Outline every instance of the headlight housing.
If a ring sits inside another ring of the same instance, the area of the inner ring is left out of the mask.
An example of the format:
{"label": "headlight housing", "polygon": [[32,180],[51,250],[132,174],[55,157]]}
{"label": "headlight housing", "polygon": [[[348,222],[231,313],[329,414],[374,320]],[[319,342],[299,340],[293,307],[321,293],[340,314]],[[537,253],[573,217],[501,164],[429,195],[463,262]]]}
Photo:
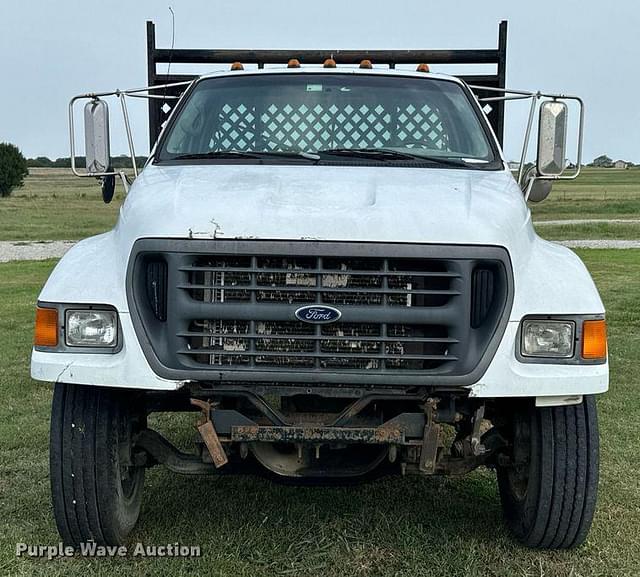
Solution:
{"label": "headlight housing", "polygon": [[532,315],[523,318],[520,324],[515,353],[518,360],[525,363],[578,364],[604,364],[607,360],[607,347],[606,322],[603,314],[577,314],[575,315]]}
{"label": "headlight housing", "polygon": [[573,356],[575,347],[575,323],[571,321],[557,320],[529,319],[522,322],[521,355],[531,357],[556,358],[569,358]]}
{"label": "headlight housing", "polygon": [[118,340],[118,326],[117,313],[112,310],[88,310],[67,310],[65,314],[65,342],[67,346],[76,347],[88,347],[113,348],[117,346]]}

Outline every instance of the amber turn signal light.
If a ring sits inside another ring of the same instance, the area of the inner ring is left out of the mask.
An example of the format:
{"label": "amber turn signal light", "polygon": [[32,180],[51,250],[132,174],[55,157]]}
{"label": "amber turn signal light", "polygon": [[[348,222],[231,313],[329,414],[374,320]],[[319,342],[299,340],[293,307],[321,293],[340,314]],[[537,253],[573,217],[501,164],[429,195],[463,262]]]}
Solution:
{"label": "amber turn signal light", "polygon": [[607,343],[606,320],[587,320],[583,322],[582,335],[582,358],[592,360],[601,359],[605,359],[607,355]]}
{"label": "amber turn signal light", "polygon": [[58,313],[56,309],[36,307],[36,319],[34,337],[34,345],[45,347],[56,347],[58,343]]}

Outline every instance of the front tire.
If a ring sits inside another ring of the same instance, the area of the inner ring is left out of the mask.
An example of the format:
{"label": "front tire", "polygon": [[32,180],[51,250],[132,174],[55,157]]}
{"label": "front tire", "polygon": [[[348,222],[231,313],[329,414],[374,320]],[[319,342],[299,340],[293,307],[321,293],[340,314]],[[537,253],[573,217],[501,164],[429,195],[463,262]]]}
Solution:
{"label": "front tire", "polygon": [[534,548],[563,549],[577,547],[583,543],[591,526],[597,497],[599,458],[599,442],[596,404],[594,396],[585,396],[581,404],[570,406],[537,408],[530,402],[521,406],[514,412],[509,431],[505,431],[513,442],[509,465],[498,466],[498,482],[506,524],[515,538],[526,546]]}
{"label": "front tire", "polygon": [[50,477],[54,516],[58,530],[65,544],[75,546],[90,541],[106,545],[122,544],[137,521],[140,511],[145,470],[143,466],[136,466],[132,450],[134,433],[144,424],[130,392],[107,388],[57,383],[54,390],[51,419],[50,452]]}

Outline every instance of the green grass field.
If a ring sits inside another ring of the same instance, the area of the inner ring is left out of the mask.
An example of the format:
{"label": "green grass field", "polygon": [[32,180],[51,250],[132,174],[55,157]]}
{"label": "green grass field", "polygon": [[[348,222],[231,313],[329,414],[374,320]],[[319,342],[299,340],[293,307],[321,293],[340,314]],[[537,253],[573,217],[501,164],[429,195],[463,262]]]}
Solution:
{"label": "green grass field", "polygon": [[[15,543],[54,544],[58,542],[50,507],[48,469],[48,434],[51,385],[31,381],[28,376],[34,306],[38,292],[54,262],[0,264],[0,391],[0,575],[176,575],[197,574],[234,577],[311,576],[466,576],[544,577],[638,576],[640,572],[640,452],[637,447],[640,428],[640,379],[637,360],[640,356],[640,251],[580,251],[599,287],[609,312],[612,390],[599,398],[602,450],[600,497],[595,522],[585,547],[572,552],[539,552],[522,549],[511,541],[503,528],[495,480],[489,471],[479,471],[460,479],[392,478],[350,488],[300,488],[276,485],[258,478],[183,478],[158,467],[148,473],[142,518],[130,542],[195,544],[203,547],[201,559],[61,559],[50,561],[15,557]],[[186,438],[194,431],[177,427]]]}
{"label": "green grass field", "polygon": [[640,221],[636,222],[624,223],[591,223],[559,225],[546,225],[542,222],[535,225],[538,234],[548,240],[589,239],[618,239],[635,240],[640,239]]}
{"label": "green grass field", "polygon": [[0,240],[76,240],[107,231],[115,224],[122,199],[122,187],[118,186],[116,198],[108,206],[102,202],[100,186],[96,179],[74,177],[69,169],[31,169],[23,187],[14,191],[9,198],[0,198]]}
{"label": "green grass field", "polygon": [[[100,189],[95,179],[82,179],[72,176],[69,169],[33,169],[24,186],[7,199],[0,199],[0,240],[74,240],[109,230],[114,225],[123,196],[121,187],[118,183],[117,196],[111,204],[105,205],[101,199]],[[640,168],[625,170],[603,169],[585,169],[579,179],[556,184],[551,195],[545,202],[532,206],[533,220],[608,218],[637,219],[640,215]],[[539,234],[551,240],[607,238],[616,239],[640,239],[640,225],[636,224],[587,224],[564,226],[538,226]]]}
{"label": "green grass field", "polygon": [[555,184],[550,197],[543,202],[532,206],[533,220],[572,219],[591,219],[638,218],[640,214],[640,168],[636,167],[626,170],[585,168],[575,181],[563,181]]}

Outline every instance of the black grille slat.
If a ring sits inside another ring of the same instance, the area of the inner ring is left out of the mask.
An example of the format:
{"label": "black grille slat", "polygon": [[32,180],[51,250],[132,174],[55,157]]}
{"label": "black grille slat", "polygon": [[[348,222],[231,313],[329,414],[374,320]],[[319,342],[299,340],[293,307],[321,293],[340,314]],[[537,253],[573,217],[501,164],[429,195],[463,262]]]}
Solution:
{"label": "black grille slat", "polygon": [[[274,288],[262,287],[257,288],[247,287],[258,292],[265,292],[276,291],[280,292],[329,293],[342,293],[363,294],[367,293],[382,294],[423,295],[449,295],[453,296],[461,294],[458,290],[419,290],[409,289],[405,290],[399,289],[383,289],[369,288],[365,289],[349,288],[335,288],[335,289],[324,287],[317,288],[311,287],[302,291],[299,289],[279,286]],[[186,283],[187,284],[179,284],[176,288],[189,290],[196,289],[222,290],[229,291],[241,288],[236,285],[198,285]]]}
{"label": "black grille slat", "polygon": [[[372,341],[376,342],[380,341],[380,337],[364,336],[337,337],[298,335],[289,336],[283,335],[270,335],[266,337],[262,334],[249,333],[241,335],[245,338],[262,339],[267,338],[273,340],[288,340],[294,338],[297,340],[309,340],[313,341],[318,340],[361,341]],[[426,338],[414,337],[393,337],[392,341],[406,342],[443,343],[458,343],[460,340],[453,338],[444,338],[430,337]],[[177,336],[186,338],[193,337],[208,337],[213,338],[228,337],[229,333],[212,333],[190,332],[178,332]]]}
{"label": "black grille slat", "polygon": [[[343,320],[361,323],[372,322],[435,324],[469,324],[468,314],[464,319],[460,318],[461,307],[449,304],[438,307],[362,306],[345,306],[339,307],[343,314]],[[217,320],[215,319],[248,321],[256,319],[274,321],[294,318],[295,310],[300,306],[306,305],[279,303],[266,303],[256,302],[254,307],[242,302],[205,303],[186,297],[180,301],[183,318]],[[260,317],[256,317],[258,311]]]}
{"label": "black grille slat", "polygon": [[227,357],[243,356],[274,357],[290,356],[296,358],[318,358],[335,359],[339,358],[348,359],[377,359],[400,360],[415,360],[419,361],[430,360],[437,360],[448,361],[457,360],[457,357],[450,355],[405,355],[353,353],[336,353],[330,352],[320,353],[301,351],[292,351],[288,354],[284,356],[283,351],[259,351],[255,352],[241,351],[220,351],[208,348],[202,349],[182,349],[178,351],[179,354],[192,355],[211,355]]}
{"label": "black grille slat", "polygon": [[[283,269],[270,269],[234,268],[230,267],[222,269],[218,267],[211,267],[193,265],[181,267],[177,270],[188,273],[195,272],[213,272],[221,270],[228,272],[244,272],[251,273],[255,272],[262,273],[282,273]],[[388,271],[389,276],[420,276],[429,277],[460,278],[461,274],[453,272],[413,271],[406,271]],[[347,274],[346,270],[332,269],[317,269],[287,269],[287,272],[302,274],[320,274],[324,275],[343,274]],[[371,276],[374,271],[350,270],[347,273],[351,276]]]}

